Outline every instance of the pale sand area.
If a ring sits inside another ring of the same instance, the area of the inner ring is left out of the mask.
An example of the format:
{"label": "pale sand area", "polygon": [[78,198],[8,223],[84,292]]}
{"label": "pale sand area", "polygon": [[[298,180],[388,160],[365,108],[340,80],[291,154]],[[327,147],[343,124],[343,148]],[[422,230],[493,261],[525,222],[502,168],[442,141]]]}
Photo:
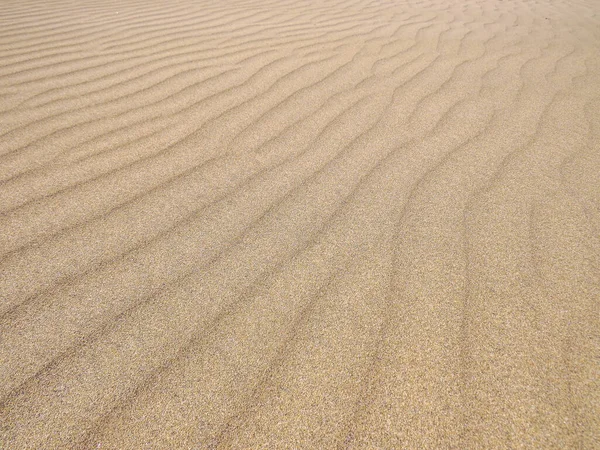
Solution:
{"label": "pale sand area", "polygon": [[3,0],[0,9],[0,449],[308,449],[331,448],[382,449],[600,449],[600,2],[593,0],[239,0],[209,1]]}

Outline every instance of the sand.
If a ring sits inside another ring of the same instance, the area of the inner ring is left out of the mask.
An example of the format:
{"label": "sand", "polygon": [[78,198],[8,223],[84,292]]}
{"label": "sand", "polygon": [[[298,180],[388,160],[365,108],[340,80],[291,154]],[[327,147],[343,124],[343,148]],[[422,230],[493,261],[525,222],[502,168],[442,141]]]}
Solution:
{"label": "sand", "polygon": [[600,449],[600,2],[593,0],[199,0],[4,0],[0,5],[0,449],[329,449]]}

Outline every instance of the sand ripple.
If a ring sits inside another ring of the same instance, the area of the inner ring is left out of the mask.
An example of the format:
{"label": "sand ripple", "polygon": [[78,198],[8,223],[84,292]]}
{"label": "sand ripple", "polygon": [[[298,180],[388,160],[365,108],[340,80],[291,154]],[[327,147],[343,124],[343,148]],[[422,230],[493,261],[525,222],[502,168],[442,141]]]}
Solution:
{"label": "sand ripple", "polygon": [[7,0],[0,5],[0,449],[352,448],[479,449],[498,448],[600,448],[600,3],[590,0],[340,0],[113,1]]}

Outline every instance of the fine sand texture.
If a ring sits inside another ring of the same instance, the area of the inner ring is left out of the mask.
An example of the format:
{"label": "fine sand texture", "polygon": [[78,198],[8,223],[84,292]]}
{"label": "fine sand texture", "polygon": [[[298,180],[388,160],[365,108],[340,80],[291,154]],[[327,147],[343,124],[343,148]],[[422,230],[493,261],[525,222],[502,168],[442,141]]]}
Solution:
{"label": "fine sand texture", "polygon": [[0,5],[0,449],[600,449],[600,0],[1,0]]}

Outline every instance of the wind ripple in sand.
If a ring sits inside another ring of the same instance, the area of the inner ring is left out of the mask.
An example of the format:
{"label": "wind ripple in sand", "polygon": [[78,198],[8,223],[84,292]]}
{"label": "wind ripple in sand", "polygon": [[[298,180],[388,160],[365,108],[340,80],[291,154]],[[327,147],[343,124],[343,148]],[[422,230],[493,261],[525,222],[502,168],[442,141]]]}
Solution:
{"label": "wind ripple in sand", "polygon": [[0,447],[9,449],[80,448],[594,448],[600,447],[600,155],[600,42],[598,6],[591,1],[350,1],[106,2],[32,1],[3,3],[0,20]]}

